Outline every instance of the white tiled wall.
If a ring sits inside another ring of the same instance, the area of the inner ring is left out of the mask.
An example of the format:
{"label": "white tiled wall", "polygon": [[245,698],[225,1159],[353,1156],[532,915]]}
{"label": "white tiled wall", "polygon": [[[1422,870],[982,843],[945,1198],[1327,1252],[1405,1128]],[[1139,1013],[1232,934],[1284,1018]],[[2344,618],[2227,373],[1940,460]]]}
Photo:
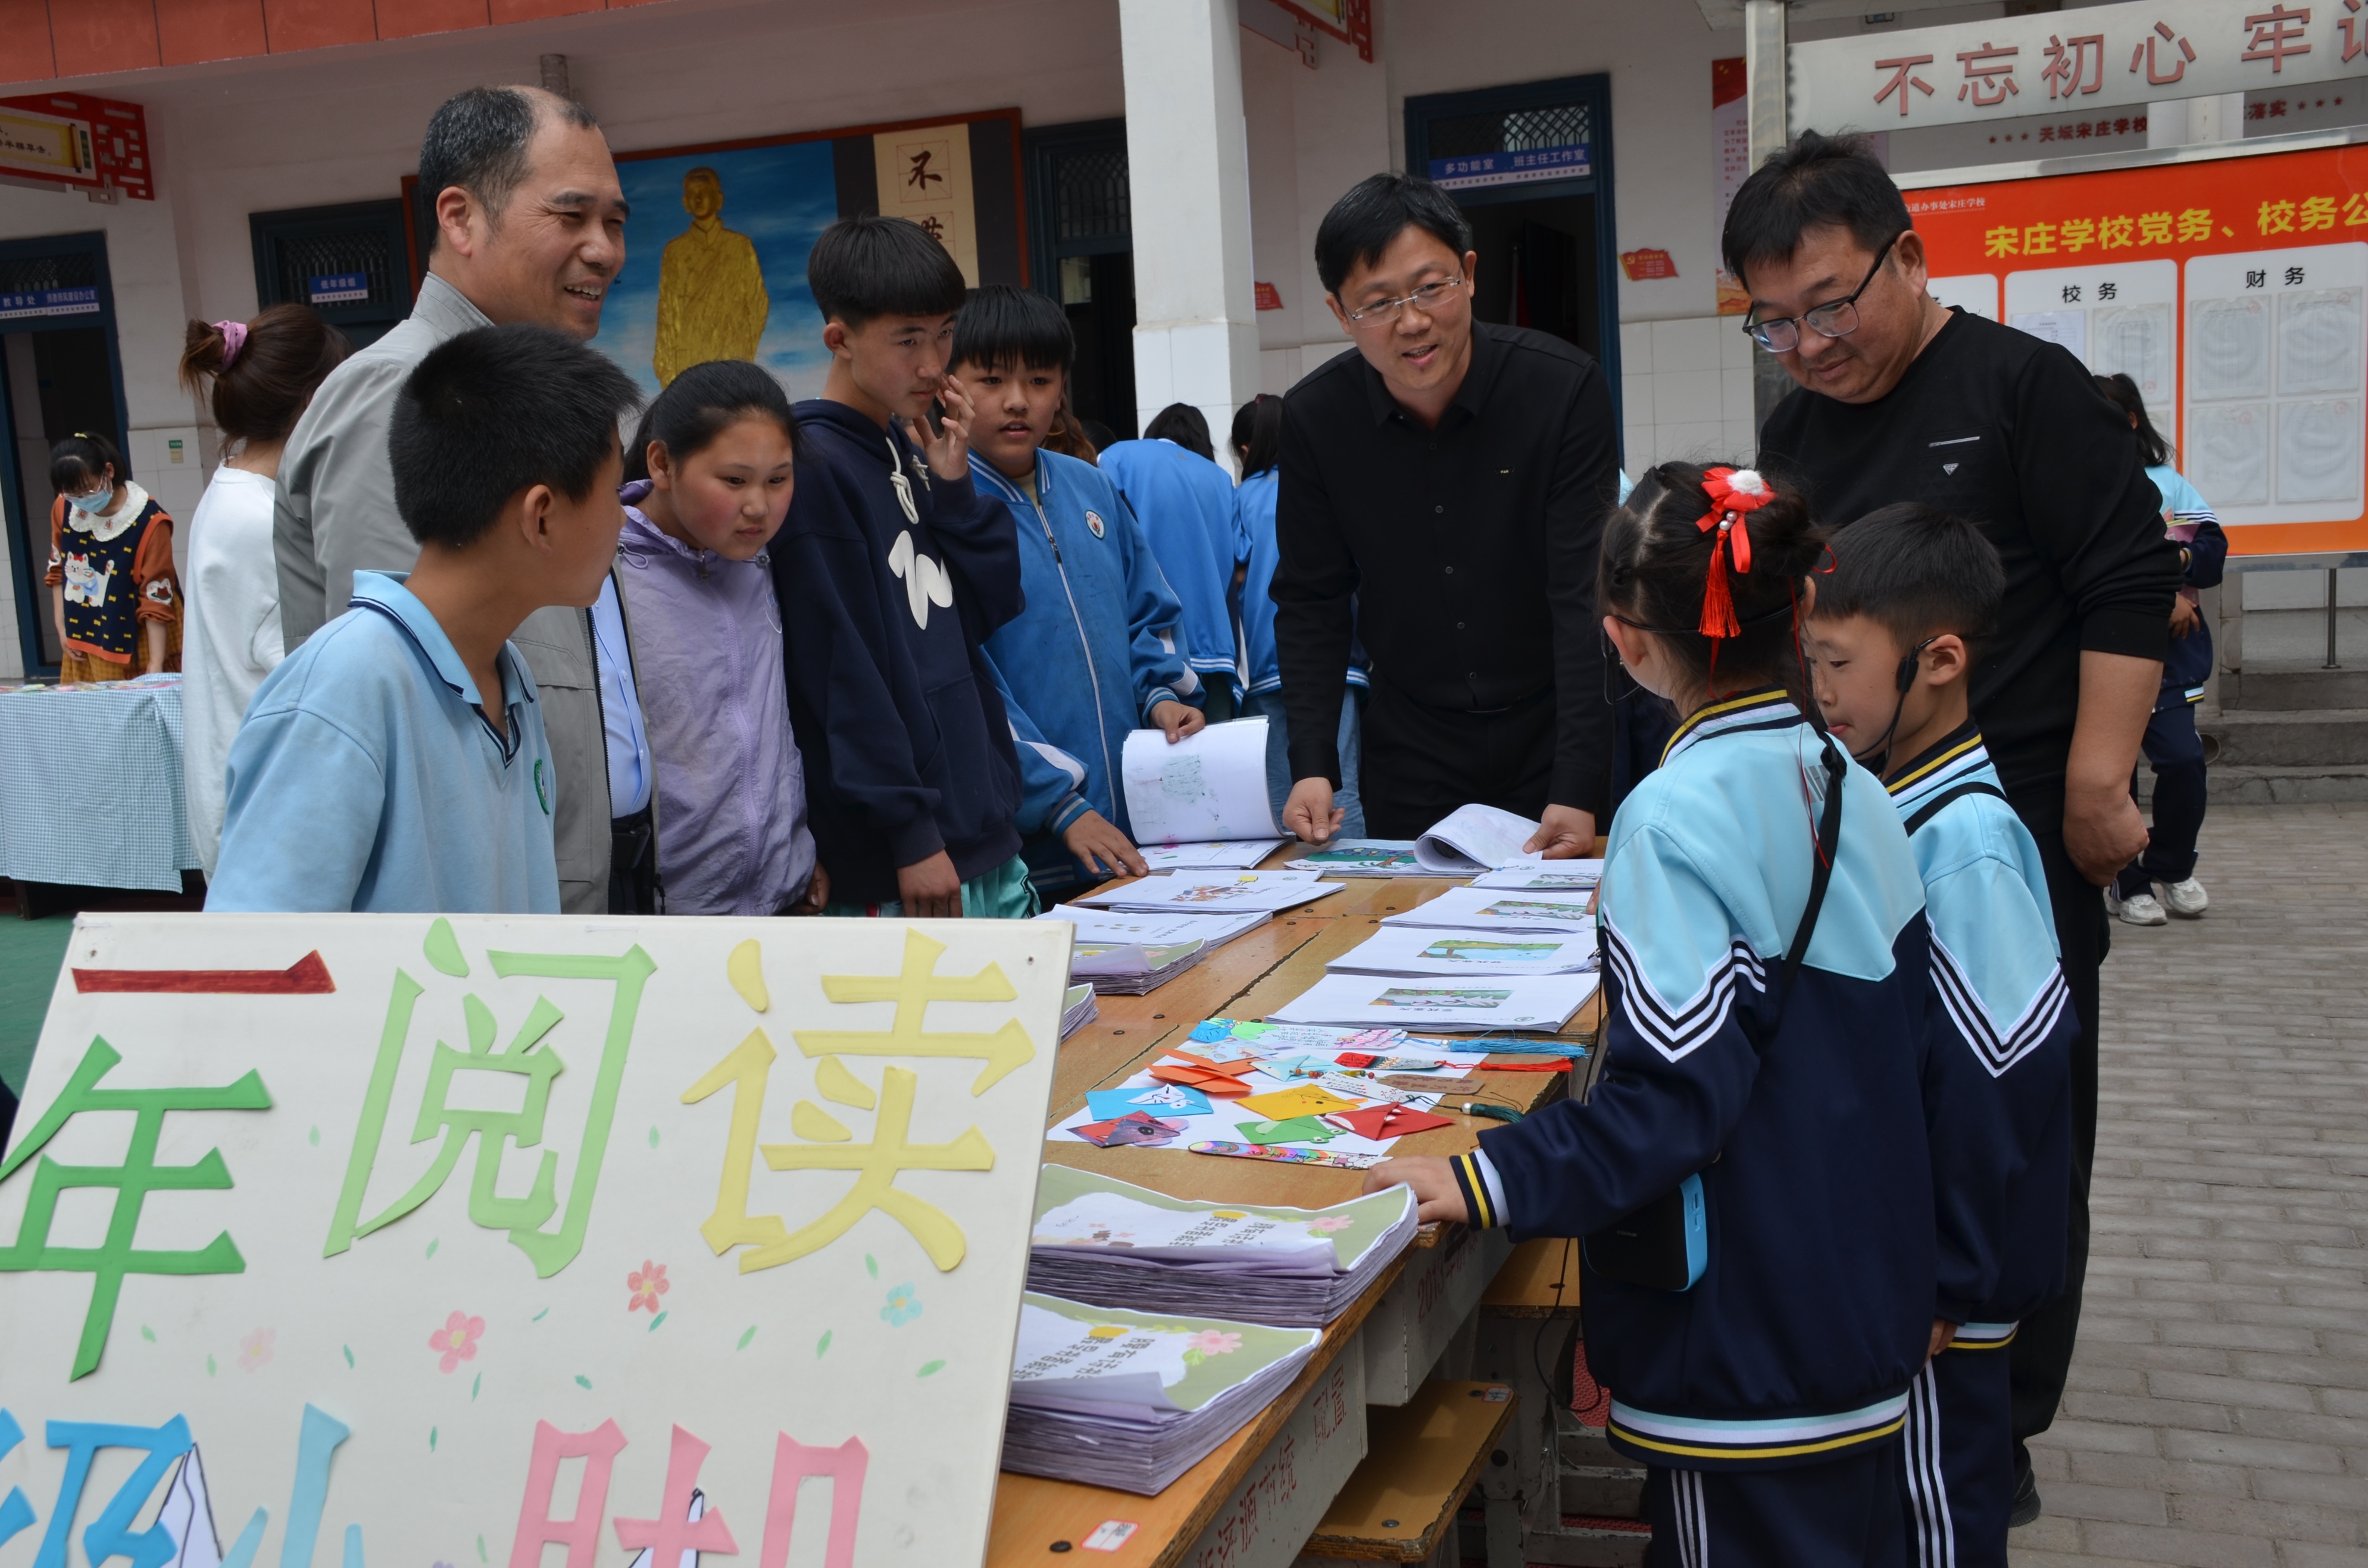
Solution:
{"label": "white tiled wall", "polygon": [[1713,317],[1622,324],[1621,337],[1625,469],[1632,477],[1658,461],[1677,460],[1747,462],[1754,454],[1751,343],[1739,329],[1740,317]]}
{"label": "white tiled wall", "polygon": [[[192,518],[209,476],[201,455],[199,427],[193,425],[131,429],[128,434],[125,456],[138,483],[154,496],[176,523],[174,540],[176,565],[186,570],[188,542]],[[181,442],[181,461],[173,463],[169,443],[176,438]]]}

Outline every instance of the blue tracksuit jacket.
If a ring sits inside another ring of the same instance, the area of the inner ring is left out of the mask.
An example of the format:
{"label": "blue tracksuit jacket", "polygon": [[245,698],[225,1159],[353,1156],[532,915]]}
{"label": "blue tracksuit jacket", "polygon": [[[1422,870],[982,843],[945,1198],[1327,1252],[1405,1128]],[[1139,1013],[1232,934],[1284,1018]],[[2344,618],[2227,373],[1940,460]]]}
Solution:
{"label": "blue tracksuit jacket", "polygon": [[1130,509],[1096,466],[1055,453],[1039,451],[1036,499],[973,453],[973,476],[979,492],[1000,498],[1017,519],[1026,608],[988,638],[985,647],[1019,714],[1037,736],[1081,766],[1084,774],[1039,811],[1039,792],[1054,773],[1069,780],[1071,768],[1051,761],[1034,744],[1023,744],[1020,759],[1023,793],[1019,823],[1022,834],[1058,833],[1089,807],[1126,829],[1127,818],[1118,782],[1123,741],[1159,701],[1194,698],[1201,686],[1183,660],[1180,626],[1183,611]]}
{"label": "blue tracksuit jacket", "polygon": [[1976,727],[1970,722],[1899,769],[1888,787],[1907,831],[1923,884],[1930,930],[1931,979],[1923,1099],[1933,1167],[1939,1271],[1934,1315],[1961,1324],[1959,1341],[1970,1346],[2005,1344],[2017,1322],[2063,1290],[2071,1145],[2070,1055],[2080,1027],[2059,967],[2057,941],[2038,846],[2007,801]]}
{"label": "blue tracksuit jacket", "polygon": [[[2221,584],[2229,543],[2213,508],[2187,480],[2169,465],[2150,465],[2146,472],[2159,492],[2166,530],[2189,551],[2190,560],[2181,587],[2192,602],[2194,591]],[[2162,683],[2156,710],[2201,701],[2212,671],[2214,647],[2208,625],[2201,625],[2187,637],[2171,639],[2166,654]]]}
{"label": "blue tracksuit jacket", "polygon": [[1850,766],[1836,862],[1814,937],[1777,1023],[1773,990],[1808,896],[1816,852],[1814,820],[1825,785],[1816,736],[1783,692],[1770,689],[1715,701],[1687,720],[1614,817],[1600,889],[1599,923],[1605,951],[1604,1074],[1584,1105],[1564,1100],[1480,1138],[1481,1151],[1453,1162],[1476,1221],[1508,1224],[1515,1237],[1589,1235],[1700,1175],[1708,1225],[1708,1263],[1691,1290],[1671,1293],[1616,1281],[1585,1267],[1581,1301],[1590,1368],[1611,1393],[1609,1440],[1638,1461],[1683,1469],[1775,1470],[1845,1458],[1892,1439],[1903,1425],[1908,1386],[1925,1360],[1935,1280],[1933,1218],[1919,1077],[1930,962],[1922,891],[1907,839],[1878,779]]}
{"label": "blue tracksuit jacket", "polygon": [[1183,607],[1187,663],[1199,675],[1244,681],[1238,664],[1231,596],[1234,570],[1247,554],[1235,530],[1234,487],[1225,470],[1167,440],[1119,441],[1099,454],[1099,469],[1133,509],[1168,582]]}
{"label": "blue tracksuit jacket", "polygon": [[[1235,525],[1247,566],[1241,598],[1241,637],[1246,690],[1252,697],[1279,692],[1282,681],[1274,631],[1276,608],[1268,589],[1279,563],[1276,516],[1280,470],[1269,468],[1244,479],[1235,491]],[[1370,685],[1361,644],[1352,639],[1350,665],[1345,676],[1350,687],[1363,688]]]}
{"label": "blue tracksuit jacket", "polygon": [[981,643],[1022,609],[1021,570],[1011,512],[964,478],[937,479],[901,431],[886,431],[847,404],[813,399],[795,405],[805,444],[788,520],[768,549],[783,626],[791,711],[810,790],[811,826],[836,899],[859,904],[896,899],[895,869],[945,850],[964,881],[998,868],[1018,854],[1019,767],[1000,693]]}

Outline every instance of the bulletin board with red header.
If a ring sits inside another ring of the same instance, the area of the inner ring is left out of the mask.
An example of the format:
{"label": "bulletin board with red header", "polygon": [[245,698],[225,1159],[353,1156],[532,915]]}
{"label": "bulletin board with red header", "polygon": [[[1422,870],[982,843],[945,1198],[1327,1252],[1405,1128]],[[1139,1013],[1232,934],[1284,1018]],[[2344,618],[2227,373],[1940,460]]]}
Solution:
{"label": "bulletin board with red header", "polygon": [[2098,373],[2128,372],[2139,384],[2155,424],[2176,444],[2175,464],[2214,507],[2237,554],[2255,556],[2368,551],[2368,145],[2305,149],[2135,168],[1929,187],[1904,192],[1927,248],[1934,296],[2064,345]]}

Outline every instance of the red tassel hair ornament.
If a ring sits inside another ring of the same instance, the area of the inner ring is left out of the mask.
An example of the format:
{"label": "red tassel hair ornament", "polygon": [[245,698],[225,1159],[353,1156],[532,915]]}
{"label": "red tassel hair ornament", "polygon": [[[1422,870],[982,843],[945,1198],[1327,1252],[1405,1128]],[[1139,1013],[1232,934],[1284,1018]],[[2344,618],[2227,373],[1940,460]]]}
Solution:
{"label": "red tassel hair ornament", "polygon": [[1695,522],[1698,531],[1716,530],[1709,562],[1699,633],[1715,642],[1739,636],[1741,628],[1735,612],[1727,571],[1730,560],[1735,573],[1748,574],[1750,570],[1750,544],[1745,517],[1774,498],[1773,489],[1757,472],[1747,469],[1714,468],[1707,472],[1702,487],[1712,501],[1711,509]]}

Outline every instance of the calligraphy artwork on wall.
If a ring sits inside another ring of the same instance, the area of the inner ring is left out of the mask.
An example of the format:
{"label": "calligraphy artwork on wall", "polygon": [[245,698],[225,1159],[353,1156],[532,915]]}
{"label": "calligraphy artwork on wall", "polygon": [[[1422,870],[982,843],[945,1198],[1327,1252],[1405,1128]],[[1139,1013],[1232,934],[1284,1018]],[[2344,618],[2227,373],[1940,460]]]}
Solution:
{"label": "calligraphy artwork on wall", "polygon": [[571,1566],[739,1552],[754,1565],[978,1562],[987,1534],[1070,940],[1065,923],[120,915],[78,926],[0,1172],[0,1546],[22,1536],[60,1564],[71,1533],[93,1560],[250,1568],[261,1551],[309,1565],[324,1528],[332,1562],[536,1568],[555,1542]]}

